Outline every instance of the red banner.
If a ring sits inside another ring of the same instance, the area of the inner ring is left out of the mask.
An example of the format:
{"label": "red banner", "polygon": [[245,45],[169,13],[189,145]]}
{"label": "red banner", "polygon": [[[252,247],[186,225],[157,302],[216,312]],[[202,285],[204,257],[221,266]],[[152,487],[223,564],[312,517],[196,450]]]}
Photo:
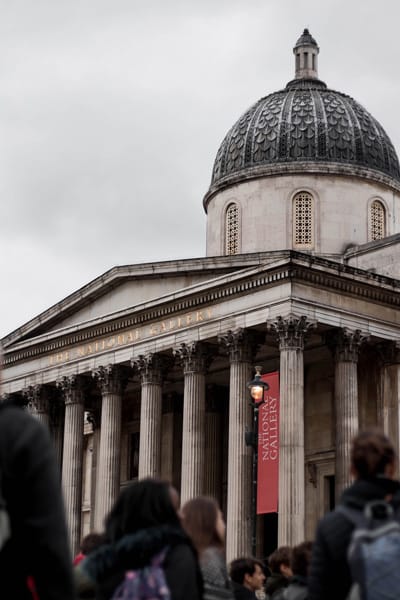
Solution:
{"label": "red banner", "polygon": [[258,454],[257,504],[257,514],[269,513],[278,511],[279,462],[279,372],[273,372],[271,373],[262,375],[261,379],[269,384],[269,388],[264,395],[264,402],[259,409]]}

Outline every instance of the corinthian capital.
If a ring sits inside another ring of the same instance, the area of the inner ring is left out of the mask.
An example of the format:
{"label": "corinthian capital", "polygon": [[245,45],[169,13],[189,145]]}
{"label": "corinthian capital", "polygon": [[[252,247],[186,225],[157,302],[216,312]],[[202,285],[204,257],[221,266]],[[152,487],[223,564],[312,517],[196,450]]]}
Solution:
{"label": "corinthian capital", "polygon": [[102,394],[112,393],[113,394],[122,394],[127,382],[126,371],[119,365],[110,364],[106,366],[100,366],[92,371],[92,375],[101,390]]}
{"label": "corinthian capital", "polygon": [[205,373],[211,361],[211,355],[207,346],[201,342],[195,341],[188,344],[183,343],[178,347],[173,350],[173,354],[180,362],[183,367],[185,374],[190,372]]}
{"label": "corinthian capital", "polygon": [[153,384],[162,385],[163,380],[170,364],[166,357],[156,353],[150,353],[146,355],[140,355],[132,359],[131,364],[134,369],[137,370],[140,376],[142,384]]}
{"label": "corinthian capital", "polygon": [[33,414],[38,413],[49,413],[50,396],[49,391],[47,387],[43,385],[34,385],[23,389],[22,393],[27,402],[28,408]]}
{"label": "corinthian capital", "polygon": [[255,356],[258,348],[262,341],[261,337],[259,333],[251,330],[247,330],[239,327],[236,331],[228,330],[225,334],[221,334],[218,338],[219,342],[224,350],[228,353],[230,362],[253,362]]}
{"label": "corinthian capital", "polygon": [[382,365],[388,366],[389,365],[400,364],[400,341],[395,341],[390,340],[378,343],[375,347],[376,349]]}
{"label": "corinthian capital", "polygon": [[342,328],[327,337],[327,343],[334,355],[337,362],[357,362],[358,360],[359,352],[362,344],[369,339],[369,335],[359,330],[351,330],[346,328]]}
{"label": "corinthian capital", "polygon": [[72,375],[70,376],[64,376],[60,378],[56,381],[56,387],[60,390],[66,405],[71,404],[84,404],[84,388],[86,387],[84,379],[78,375]]}
{"label": "corinthian capital", "polygon": [[297,350],[304,350],[304,343],[309,329],[316,326],[315,322],[310,321],[304,316],[299,317],[294,315],[290,315],[286,317],[278,317],[273,321],[267,323],[267,328],[273,331],[276,335],[279,345],[279,350],[286,350],[290,349]]}

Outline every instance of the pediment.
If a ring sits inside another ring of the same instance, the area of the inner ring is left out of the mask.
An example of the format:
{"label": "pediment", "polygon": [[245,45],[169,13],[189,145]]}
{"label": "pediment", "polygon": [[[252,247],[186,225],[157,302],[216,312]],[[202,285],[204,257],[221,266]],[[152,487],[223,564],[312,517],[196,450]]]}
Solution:
{"label": "pediment", "polygon": [[277,260],[277,253],[258,253],[254,254],[170,261],[115,267],[100,276],[3,338],[2,343],[5,350],[9,350],[16,344],[49,334],[55,334],[64,330],[80,329],[100,320],[109,320],[115,315],[151,301],[169,297],[178,291],[189,290],[194,286],[219,277],[259,265],[261,260],[266,261]]}

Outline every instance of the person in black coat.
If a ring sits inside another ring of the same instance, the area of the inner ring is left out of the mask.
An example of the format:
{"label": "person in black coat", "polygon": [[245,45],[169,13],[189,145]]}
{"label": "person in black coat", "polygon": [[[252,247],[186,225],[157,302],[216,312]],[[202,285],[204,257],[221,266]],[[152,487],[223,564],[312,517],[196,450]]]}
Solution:
{"label": "person in black coat", "polygon": [[166,554],[162,564],[172,600],[202,600],[203,583],[196,551],[190,539],[182,527],[177,512],[179,504],[178,493],[169,483],[155,479],[149,478],[132,483],[122,491],[114,506],[106,519],[105,528],[106,543],[82,560],[75,568],[75,580],[80,598],[95,598],[99,600],[108,600],[122,581],[126,571],[139,569],[149,565],[152,559],[166,549]]}
{"label": "person in black coat", "polygon": [[[346,506],[362,511],[368,501],[388,499],[396,509],[400,506],[400,482],[393,479],[395,468],[395,452],[390,440],[377,429],[360,433],[352,442],[351,461],[351,470],[356,481],[343,492],[340,503]],[[309,579],[309,593],[308,600],[345,600],[351,587],[352,582],[346,555],[354,525],[345,515],[337,511],[333,511],[322,518],[318,525],[312,555]]]}
{"label": "person in black coat", "polygon": [[0,571],[1,575],[0,596],[5,599],[32,600],[31,588],[35,589],[40,600],[73,600],[75,596],[72,561],[57,462],[53,445],[48,429],[37,419],[21,407],[8,401],[0,402],[0,469],[1,489],[10,519],[11,536],[5,543],[0,552]]}

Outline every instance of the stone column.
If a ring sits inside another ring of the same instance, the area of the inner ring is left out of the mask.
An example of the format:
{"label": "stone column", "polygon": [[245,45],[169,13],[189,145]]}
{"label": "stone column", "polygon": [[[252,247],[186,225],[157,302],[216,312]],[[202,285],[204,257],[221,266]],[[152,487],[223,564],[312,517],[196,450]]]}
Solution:
{"label": "stone column", "polygon": [[184,393],[183,416],[182,447],[181,494],[181,504],[194,497],[203,494],[204,489],[205,429],[205,379],[208,357],[205,346],[199,342],[193,342],[189,344],[182,343],[179,348],[175,349],[174,353],[180,360],[183,366],[184,374]]}
{"label": "stone column", "polygon": [[381,371],[381,379],[380,392],[378,402],[378,425],[390,439],[395,448],[397,456],[399,456],[400,448],[400,348],[400,342],[390,342],[380,343],[377,348],[382,362]]}
{"label": "stone column", "polygon": [[304,369],[303,352],[305,335],[312,324],[304,317],[298,317],[291,315],[285,318],[279,317],[267,326],[277,334],[280,352],[280,393],[279,444],[279,497],[278,520],[278,545],[287,545],[292,546],[304,541],[305,529],[305,463],[304,440]]}
{"label": "stone column", "polygon": [[204,492],[207,495],[221,501],[222,458],[222,445],[221,414],[220,405],[217,398],[215,389],[207,388],[206,404],[205,425],[205,469]]}
{"label": "stone column", "polygon": [[125,371],[117,365],[99,366],[92,374],[100,387],[102,395],[101,410],[101,424],[96,489],[96,498],[94,522],[96,530],[102,531],[104,526],[104,518],[112,507],[120,492],[120,467],[121,445],[122,397],[123,390],[126,383]]}
{"label": "stone column", "polygon": [[353,438],[358,432],[359,427],[358,406],[358,389],[357,366],[360,346],[368,337],[359,330],[352,331],[344,328],[335,333],[330,340],[330,344],[334,352],[335,362],[335,443],[336,450],[335,467],[335,496],[337,502],[343,491],[352,481],[350,470],[350,464],[351,443]]}
{"label": "stone column", "polygon": [[223,347],[228,351],[230,364],[229,421],[228,446],[228,471],[226,553],[228,562],[238,557],[251,555],[251,501],[252,479],[252,449],[245,444],[245,432],[252,429],[252,414],[249,391],[247,385],[251,377],[256,345],[254,336],[243,329],[239,329],[220,336],[219,340]]}
{"label": "stone column", "polygon": [[83,451],[84,416],[84,400],[83,381],[81,377],[72,375],[58,380],[57,385],[62,391],[65,403],[65,418],[62,475],[62,480],[67,520],[69,526],[71,547],[73,555],[78,552],[81,536],[82,479]]}
{"label": "stone column", "polygon": [[150,352],[147,356],[141,355],[132,361],[132,366],[139,372],[141,381],[140,437],[139,446],[139,479],[150,477],[160,477],[161,471],[161,437],[162,415],[162,393],[163,371],[165,367],[165,363],[162,356]]}

